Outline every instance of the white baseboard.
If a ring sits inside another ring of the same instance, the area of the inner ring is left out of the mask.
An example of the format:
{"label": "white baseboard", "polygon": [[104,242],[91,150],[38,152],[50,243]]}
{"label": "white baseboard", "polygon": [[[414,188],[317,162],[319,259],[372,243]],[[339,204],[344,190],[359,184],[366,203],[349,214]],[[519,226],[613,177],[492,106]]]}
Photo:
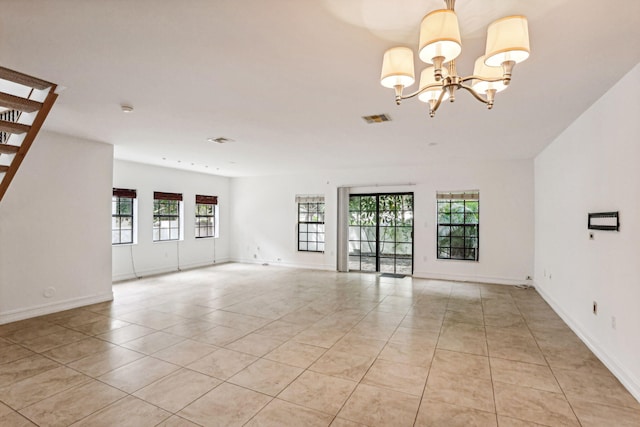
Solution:
{"label": "white baseboard", "polygon": [[616,357],[610,354],[598,344],[596,340],[564,311],[560,306],[542,287],[536,286],[536,290],[542,297],[553,309],[572,330],[598,358],[618,379],[629,392],[640,402],[640,381],[619,362]]}
{"label": "white baseboard", "polygon": [[222,258],[224,259],[217,259],[215,262],[211,261],[200,262],[187,264],[184,264],[180,266],[180,271],[188,270],[192,269],[196,269],[205,267],[209,267],[226,263],[230,262],[231,261],[227,258]]}
{"label": "white baseboard", "polygon": [[55,302],[31,307],[7,311],[0,314],[0,324],[4,324],[39,316],[89,305],[113,300],[113,293],[110,291],[102,294],[83,297],[73,298],[68,300]]}
{"label": "white baseboard", "polygon": [[[417,278],[440,280],[445,280],[461,282],[483,283],[505,285],[518,285],[529,284],[528,281],[510,278],[506,278],[485,276],[476,276],[449,274],[422,272],[414,272],[412,277]],[[251,258],[247,259],[241,258],[232,258],[229,262],[234,262],[248,264],[267,264],[275,266],[294,268],[337,271],[337,266],[334,264],[312,264],[296,263],[255,259]]]}
{"label": "white baseboard", "polygon": [[180,271],[205,267],[217,265],[230,262],[228,258],[219,259],[214,262],[210,261],[195,263],[181,265],[179,270],[175,267],[162,268],[146,270],[136,271],[137,275],[131,272],[120,274],[112,275],[112,282],[119,282],[134,279],[164,274],[172,273]]}
{"label": "white baseboard", "polygon": [[265,264],[282,267],[293,268],[308,269],[319,270],[336,271],[336,265],[328,264],[315,264],[293,263],[289,262],[277,261],[254,259],[248,259],[234,258],[229,261],[234,262],[248,264]]}
{"label": "white baseboard", "polygon": [[510,278],[483,276],[472,275],[448,274],[425,272],[414,272],[412,277],[417,278],[463,282],[484,283],[490,284],[511,285],[520,285],[527,284],[527,280],[521,280]]}

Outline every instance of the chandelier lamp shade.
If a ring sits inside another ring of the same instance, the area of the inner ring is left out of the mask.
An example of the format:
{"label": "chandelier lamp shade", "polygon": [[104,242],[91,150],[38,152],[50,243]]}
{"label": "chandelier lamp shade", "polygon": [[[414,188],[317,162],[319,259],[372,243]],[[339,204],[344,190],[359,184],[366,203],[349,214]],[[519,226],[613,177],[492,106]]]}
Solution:
{"label": "chandelier lamp shade", "polygon": [[463,52],[457,15],[454,10],[455,0],[445,0],[446,9],[432,11],[424,17],[421,24],[418,56],[421,61],[429,65],[420,74],[418,91],[404,95],[403,90],[415,83],[414,62],[414,53],[409,47],[394,47],[384,52],[381,76],[381,86],[394,89],[396,104],[400,105],[402,100],[415,97],[429,105],[430,116],[433,117],[442,102],[448,99],[454,103],[457,89],[465,89],[481,102],[485,103],[490,110],[494,104],[495,94],[506,89],[510,83],[514,66],[528,58],[530,50],[527,19],[521,15],[502,17],[488,26],[485,54],[477,59],[471,76],[462,77],[457,74],[456,59]]}

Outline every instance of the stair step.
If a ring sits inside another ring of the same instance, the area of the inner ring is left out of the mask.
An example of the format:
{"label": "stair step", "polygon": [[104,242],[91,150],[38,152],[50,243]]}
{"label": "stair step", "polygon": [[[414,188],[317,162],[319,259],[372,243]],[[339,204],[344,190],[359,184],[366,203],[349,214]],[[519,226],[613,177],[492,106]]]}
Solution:
{"label": "stair step", "polygon": [[[0,171],[3,175],[0,181],[0,202],[5,195],[21,164],[39,132],[58,96],[56,92],[57,85],[0,66],[0,80],[5,80],[2,86],[10,86],[5,83],[10,81],[27,87],[42,90],[42,94],[35,91],[34,95],[45,97],[30,125],[12,122],[20,109],[13,108],[1,117],[8,120],[0,120],[0,136],[3,142],[8,141],[7,134],[24,134],[19,149],[11,160],[10,167],[2,165]],[[33,104],[16,101],[12,98],[2,97],[11,102],[18,103],[20,108],[32,108]],[[16,150],[4,144],[3,151]]]}
{"label": "stair step", "polygon": [[0,132],[3,132],[15,134],[20,134],[28,132],[30,128],[30,126],[24,124],[16,123],[0,120]]}
{"label": "stair step", "polygon": [[29,113],[37,111],[42,107],[42,103],[35,101],[23,98],[0,92],[0,106],[8,108],[11,110],[16,110],[24,112]]}
{"label": "stair step", "polygon": [[0,154],[12,154],[17,153],[20,147],[18,146],[6,144],[0,144]]}
{"label": "stair step", "polygon": [[46,89],[54,85],[49,82],[12,70],[0,66],[0,79],[2,79],[10,81],[30,87],[41,90]]}

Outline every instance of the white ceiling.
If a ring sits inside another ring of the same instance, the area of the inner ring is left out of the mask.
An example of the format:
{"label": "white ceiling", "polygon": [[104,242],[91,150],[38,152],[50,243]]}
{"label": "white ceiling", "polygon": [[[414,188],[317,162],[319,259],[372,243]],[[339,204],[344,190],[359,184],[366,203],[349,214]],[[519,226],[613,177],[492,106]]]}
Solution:
{"label": "white ceiling", "polygon": [[[492,112],[465,92],[459,92],[455,104],[444,103],[433,120],[428,117],[426,106],[414,99],[395,107],[392,91],[379,85],[380,60],[385,49],[400,44],[416,48],[419,22],[425,13],[444,6],[443,0],[93,0],[0,0],[0,65],[66,86],[45,125],[45,129],[114,144],[117,158],[228,176],[243,176],[301,172],[310,169],[334,169],[425,164],[462,158],[483,159],[519,159],[532,158],[640,60],[640,0],[458,0],[456,6],[463,36],[463,52],[457,66],[461,75],[471,74],[474,59],[483,53],[486,27],[492,20],[508,14],[525,14],[529,19],[532,56],[516,67],[511,88],[499,94]],[[393,122],[367,125],[360,116],[387,112]],[[208,143],[206,138],[223,136],[236,141],[225,144]],[[127,116],[120,111],[121,103],[133,104],[135,111]]]}

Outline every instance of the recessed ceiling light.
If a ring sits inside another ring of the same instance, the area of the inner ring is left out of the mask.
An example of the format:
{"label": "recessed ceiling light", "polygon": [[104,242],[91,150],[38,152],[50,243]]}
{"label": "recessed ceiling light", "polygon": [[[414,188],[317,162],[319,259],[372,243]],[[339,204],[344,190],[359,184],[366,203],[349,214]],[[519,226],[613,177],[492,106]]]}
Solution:
{"label": "recessed ceiling light", "polygon": [[122,104],[121,107],[122,112],[128,114],[128,113],[132,113],[134,109],[132,106],[124,104]]}
{"label": "recessed ceiling light", "polygon": [[439,144],[435,142],[432,142],[427,145],[432,146],[436,146]]}
{"label": "recessed ceiling light", "polygon": [[206,139],[208,140],[206,141],[221,144],[229,142],[233,142],[234,140],[225,137],[221,137],[213,138],[215,137],[211,137]]}

